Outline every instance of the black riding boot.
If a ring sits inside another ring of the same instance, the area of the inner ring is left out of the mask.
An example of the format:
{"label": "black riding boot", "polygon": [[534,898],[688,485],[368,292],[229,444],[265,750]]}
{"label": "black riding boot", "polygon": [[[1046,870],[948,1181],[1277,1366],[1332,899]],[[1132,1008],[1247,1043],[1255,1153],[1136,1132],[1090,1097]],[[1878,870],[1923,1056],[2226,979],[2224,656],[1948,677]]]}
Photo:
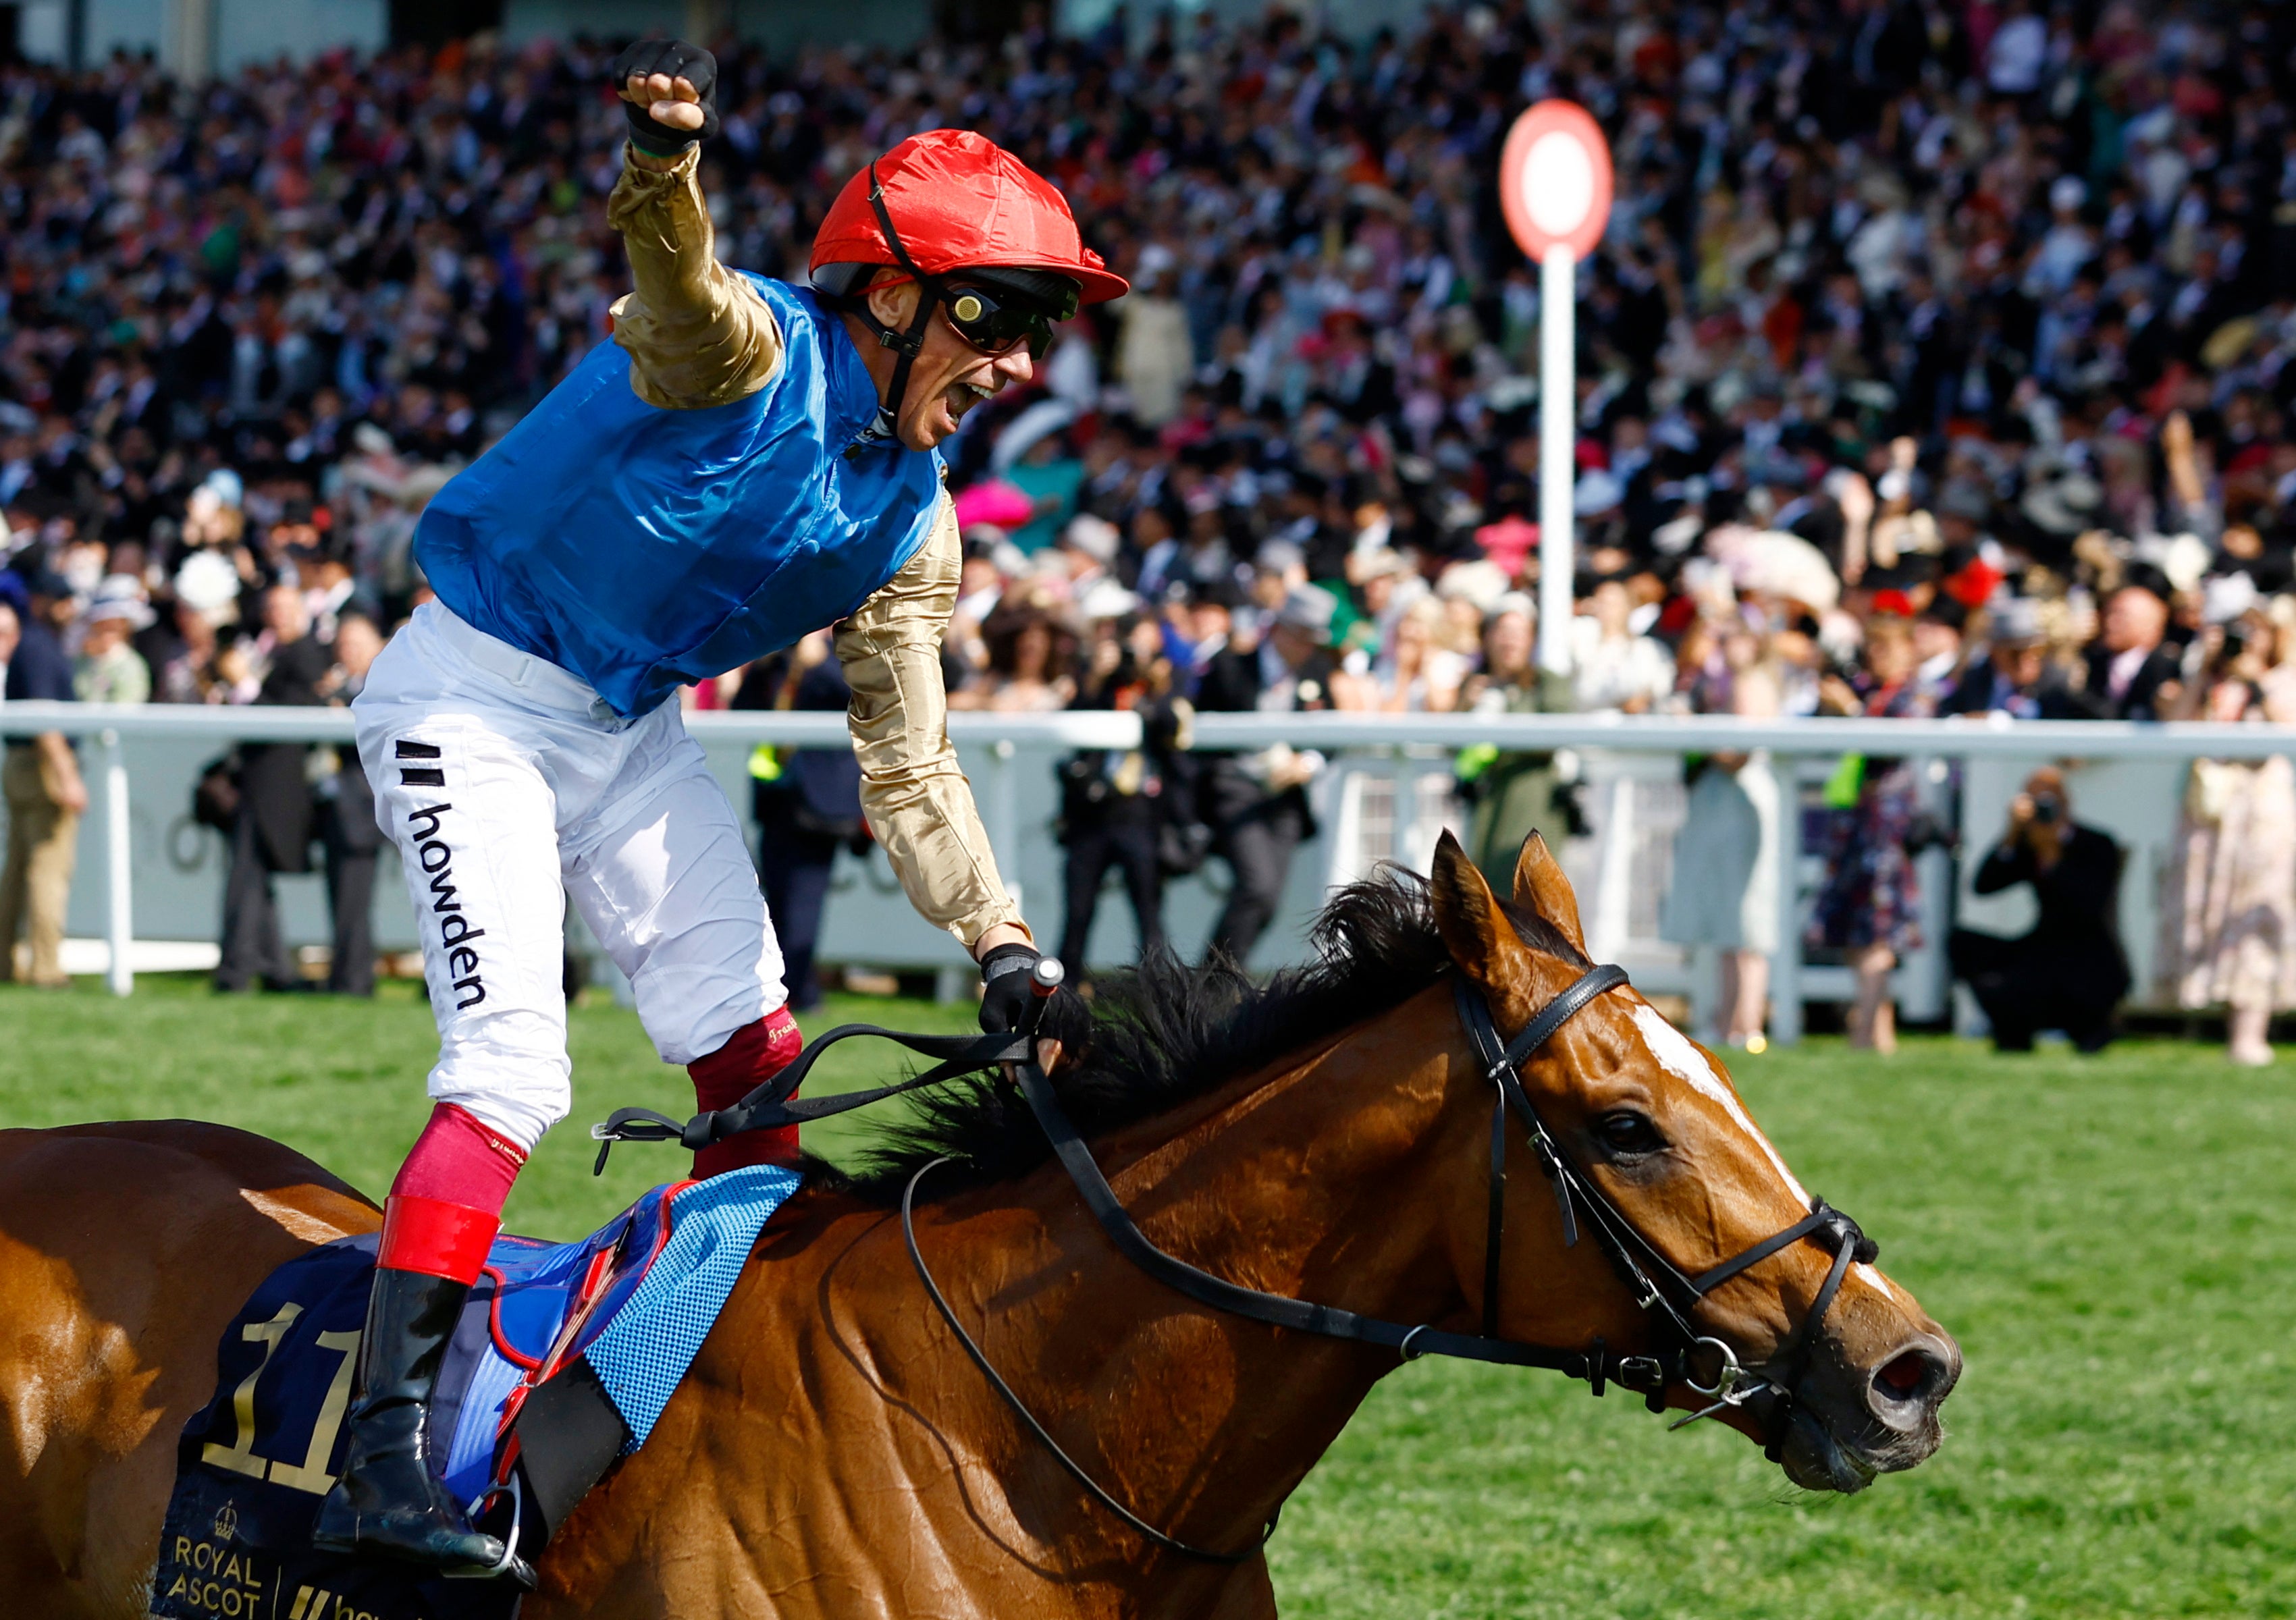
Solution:
{"label": "black riding boot", "polygon": [[[343,1472],[321,1507],[311,1540],[320,1551],[396,1558],[424,1565],[449,1576],[486,1576],[503,1567],[504,1549],[500,1539],[476,1530],[432,1471],[429,1460],[429,1409],[444,1353],[469,1293],[469,1285],[414,1272],[379,1267],[374,1275],[361,1349],[356,1398],[349,1418],[350,1441]],[[533,1575],[522,1560],[513,1559],[501,1573],[530,1587]]]}

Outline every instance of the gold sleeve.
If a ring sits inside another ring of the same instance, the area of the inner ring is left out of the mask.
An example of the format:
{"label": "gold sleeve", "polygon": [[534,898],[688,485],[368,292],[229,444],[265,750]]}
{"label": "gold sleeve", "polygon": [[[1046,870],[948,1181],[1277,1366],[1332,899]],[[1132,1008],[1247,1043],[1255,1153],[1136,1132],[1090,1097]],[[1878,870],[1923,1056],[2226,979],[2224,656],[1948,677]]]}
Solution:
{"label": "gold sleeve", "polygon": [[698,146],[670,170],[656,172],[627,161],[608,203],[608,221],[623,237],[636,289],[612,306],[614,340],[630,355],[632,389],[647,404],[665,409],[697,409],[726,404],[755,394],[768,383],[782,356],[782,340],[773,314],[754,286],[718,262],[714,251],[714,232],[697,180]]}
{"label": "gold sleeve", "polygon": [[943,636],[958,596],[963,556],[953,506],[944,494],[932,531],[911,561],[836,630],[835,649],[851,688],[849,725],[862,770],[861,797],[865,817],[915,909],[931,924],[948,931],[969,949],[991,928],[1010,922],[1026,929],[998,874],[991,847],[947,729],[947,700],[940,657]]}

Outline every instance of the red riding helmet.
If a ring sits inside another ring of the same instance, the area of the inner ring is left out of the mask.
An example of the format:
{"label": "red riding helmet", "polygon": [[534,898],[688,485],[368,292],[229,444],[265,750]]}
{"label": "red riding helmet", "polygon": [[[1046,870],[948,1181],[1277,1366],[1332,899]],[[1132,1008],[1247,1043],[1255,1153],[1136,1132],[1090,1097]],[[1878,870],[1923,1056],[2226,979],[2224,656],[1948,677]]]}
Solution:
{"label": "red riding helmet", "polygon": [[1059,191],[1008,151],[972,131],[938,128],[906,139],[847,182],[816,233],[808,266],[816,284],[838,296],[857,291],[860,276],[844,266],[898,267],[938,278],[967,269],[1001,266],[1049,272],[1076,282],[1084,305],[1123,297],[1130,289],[1095,252],[1083,246],[1070,209]]}

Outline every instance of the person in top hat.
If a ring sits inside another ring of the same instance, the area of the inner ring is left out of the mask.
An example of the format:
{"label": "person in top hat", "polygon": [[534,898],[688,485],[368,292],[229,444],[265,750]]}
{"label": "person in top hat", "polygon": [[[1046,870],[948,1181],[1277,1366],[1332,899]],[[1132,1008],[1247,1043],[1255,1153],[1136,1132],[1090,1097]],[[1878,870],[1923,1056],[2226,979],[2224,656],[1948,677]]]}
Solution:
{"label": "person in top hat", "polygon": [[[1233,869],[1232,891],[1210,936],[1210,946],[1243,964],[1278,908],[1294,852],[1317,830],[1306,790],[1326,764],[1322,754],[1279,743],[1250,754],[1208,754],[1198,810],[1215,833],[1215,849]],[[1336,603],[1331,594],[1311,585],[1288,591],[1266,635],[1248,649],[1231,646],[1210,659],[1193,700],[1199,712],[1301,713],[1332,708],[1332,677],[1338,667],[1329,649]]]}
{"label": "person in top hat", "polygon": [[[428,1461],[427,1411],[447,1337],[486,1257],[519,1166],[570,1104],[562,973],[562,889],[633,984],[639,1016],[663,1060],[689,1067],[702,1109],[726,1107],[783,1068],[800,1048],[774,931],[735,815],[680,719],[677,688],[742,667],[834,623],[867,821],[918,911],[957,938],[981,965],[985,1027],[1012,1027],[1038,953],[1005,888],[947,732],[939,650],[963,563],[939,449],[976,405],[1030,377],[1059,321],[1128,289],[1082,241],[1064,199],[1012,154],[970,132],[939,128],[906,139],[853,176],[822,221],[805,286],[724,267],[697,177],[700,143],[718,133],[714,58],[690,44],[651,39],[628,47],[610,70],[630,127],[625,169],[607,208],[625,242],[636,289],[612,307],[613,332],[494,447],[441,489],[420,519],[414,554],[436,594],[376,659],[353,711],[380,826],[398,847],[418,917],[441,1051],[429,1084],[437,1106],[388,1199],[342,1476],[321,1508],[313,1539],[321,1550],[397,1557],[452,1575],[522,1574],[444,1492]],[[699,1174],[796,1157],[793,1130],[717,1143],[696,1156]]]}

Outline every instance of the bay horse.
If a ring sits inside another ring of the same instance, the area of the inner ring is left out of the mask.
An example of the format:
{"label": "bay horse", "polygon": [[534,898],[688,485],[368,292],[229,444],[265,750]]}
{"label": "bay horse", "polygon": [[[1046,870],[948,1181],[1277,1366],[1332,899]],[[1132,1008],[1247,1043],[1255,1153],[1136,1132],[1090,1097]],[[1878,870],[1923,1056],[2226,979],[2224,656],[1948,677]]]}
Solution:
{"label": "bay horse", "polygon": [[[816,1171],[766,1229],[728,1305],[644,1447],[611,1470],[548,1546],[524,1620],[850,1620],[853,1616],[1262,1618],[1276,1612],[1265,1557],[1218,1565],[1160,1548],[1100,1509],[1019,1425],[925,1301],[896,1209],[916,1169],[947,1157],[916,1212],[916,1240],[955,1311],[1057,1443],[1145,1520],[1197,1546],[1246,1550],[1398,1356],[1221,1314],[1146,1280],[1113,1251],[1011,1092],[987,1077],[923,1109],[865,1174]],[[1464,980],[1510,1037],[1587,968],[1574,896],[1541,842],[1528,843],[1506,903],[1447,836],[1425,880],[1390,875],[1341,892],[1318,921],[1319,960],[1256,987],[1231,969],[1149,964],[1064,1034],[1057,1089],[1130,1213],[1154,1243],[1225,1279],[1390,1319],[1472,1330],[1483,1293],[1491,1082],[1467,1041],[1453,986]],[[217,1337],[246,1296],[278,1264],[311,1245],[379,1225],[373,1204],[287,1148],[249,1133],[177,1120],[0,1133],[0,1588],[8,1614],[52,1620],[135,1620],[143,1615],[179,1431],[213,1391]],[[1597,996],[1521,1068],[1524,1085],[1565,1153],[1652,1246],[1686,1272],[1747,1250],[1813,1207],[1719,1069],[1629,988]],[[1699,1325],[1753,1368],[1784,1354],[1831,1276],[1840,1290],[1806,1345],[1784,1434],[1767,1435],[1751,1404],[1720,1416],[1770,1447],[1795,1485],[1847,1493],[1931,1454],[1960,1356],[1948,1335],[1879,1271],[1795,1242],[1733,1276],[1698,1304]],[[1521,1132],[1505,1147],[1516,1196],[1506,1205],[1500,1333],[1550,1345],[1645,1343],[1651,1321],[1595,1243],[1570,1244]]]}

